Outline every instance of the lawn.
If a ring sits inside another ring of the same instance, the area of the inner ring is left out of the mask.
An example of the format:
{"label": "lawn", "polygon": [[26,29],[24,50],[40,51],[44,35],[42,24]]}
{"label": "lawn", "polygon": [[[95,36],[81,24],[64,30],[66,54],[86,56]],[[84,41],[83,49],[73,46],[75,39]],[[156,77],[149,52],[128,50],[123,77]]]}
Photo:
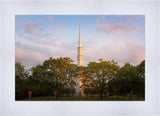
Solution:
{"label": "lawn", "polygon": [[[111,97],[113,96],[108,96],[107,99],[100,100],[100,98],[98,97],[86,97],[86,96],[81,98],[80,100],[79,97],[59,97],[55,100],[54,100],[52,96],[45,96],[43,97],[34,97],[30,100],[26,99],[22,100],[16,100],[18,101],[130,101],[128,96],[123,97],[125,96],[121,96],[117,97],[119,96],[115,96]],[[142,97],[138,97],[137,99],[137,96],[133,96],[133,101],[143,101],[146,100]]]}

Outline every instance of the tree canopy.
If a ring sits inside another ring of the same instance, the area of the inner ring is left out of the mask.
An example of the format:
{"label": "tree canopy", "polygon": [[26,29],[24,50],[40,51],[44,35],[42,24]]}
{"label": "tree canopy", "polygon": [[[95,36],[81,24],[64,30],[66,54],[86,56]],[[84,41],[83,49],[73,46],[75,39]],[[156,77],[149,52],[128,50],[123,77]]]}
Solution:
{"label": "tree canopy", "polygon": [[71,63],[74,61],[67,57],[63,58],[61,58],[63,57],[55,59],[51,58],[49,60],[45,60],[42,65],[37,65],[35,68],[34,66],[31,70],[32,72],[32,79],[35,80],[42,82],[45,82],[52,83],[53,87],[54,85],[54,90],[59,91],[59,92],[64,90],[66,88],[74,88],[74,87],[76,84],[74,80],[74,76],[75,78],[78,74],[77,70],[77,66],[74,64]]}
{"label": "tree canopy", "polygon": [[77,65],[73,63],[73,60],[67,57],[53,58],[52,57],[47,60],[46,60],[41,64],[35,66],[28,70],[24,68],[24,66],[20,63],[16,62],[15,64],[16,94],[16,99],[20,99],[25,98],[27,97],[28,91],[33,91],[33,96],[51,96],[53,95],[53,91],[57,91],[58,95],[65,94],[75,94],[76,78],[80,77],[81,84],[81,88],[86,96],[91,95],[96,95],[100,96],[100,99],[103,99],[103,96],[108,94],[113,96],[126,95],[131,91],[133,91],[133,94],[137,96],[143,96],[144,98],[145,90],[145,60],[136,66],[134,66],[129,63],[124,64],[121,68],[114,60],[110,61],[105,61],[101,59],[97,62],[88,62],[90,63],[86,66],[82,67],[77,67]]}
{"label": "tree canopy", "polygon": [[90,62],[87,67],[84,67],[83,72],[84,78],[81,79],[82,83],[83,83],[82,86],[84,87],[81,87],[85,89],[84,90],[85,93],[88,92],[88,94],[90,89],[92,92],[90,93],[94,93],[93,91],[96,91],[94,92],[100,94],[100,97],[102,100],[103,94],[107,94],[108,80],[113,79],[116,73],[119,69],[119,67],[116,62],[115,63],[112,59],[112,61],[104,61],[101,59],[100,58],[99,62]]}

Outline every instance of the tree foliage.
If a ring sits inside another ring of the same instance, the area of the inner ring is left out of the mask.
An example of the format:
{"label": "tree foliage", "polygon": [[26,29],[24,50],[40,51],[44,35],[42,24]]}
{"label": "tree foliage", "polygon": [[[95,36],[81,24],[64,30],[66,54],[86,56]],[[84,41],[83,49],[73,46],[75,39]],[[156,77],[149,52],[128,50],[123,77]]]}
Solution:
{"label": "tree foliage", "polygon": [[143,77],[142,77],[140,72],[137,68],[137,67],[134,66],[129,64],[130,63],[126,63],[123,67],[122,66],[118,72],[117,71],[116,78],[112,79],[109,83],[109,89],[111,94],[116,95],[126,95],[131,91],[133,91],[134,95],[140,96],[139,95],[145,96],[144,95],[144,87],[145,87],[144,85],[145,81]]}
{"label": "tree foliage", "polygon": [[[69,94],[74,94],[75,92],[75,88],[74,88],[76,84],[74,80],[75,76],[76,78],[78,74],[78,69],[76,65],[72,63],[74,61],[69,58],[65,57],[66,58],[59,58],[55,59],[51,58],[49,59],[44,61],[42,65],[38,65],[34,67],[32,67],[30,71],[33,74],[26,79],[25,80],[21,78],[26,78],[24,71],[25,72],[24,68],[21,64],[17,63],[16,64],[16,69],[15,74],[16,72],[16,77],[22,77],[20,78],[16,78],[16,86],[23,85],[19,88],[21,89],[16,88],[17,91],[20,90],[17,95],[20,98],[24,96],[27,97],[27,95],[28,91],[32,91],[34,97],[35,96],[48,96],[53,95],[53,91],[58,91],[58,94],[64,93]],[[26,93],[25,95],[21,96],[20,95],[23,91]],[[25,91],[22,89],[25,88]],[[21,83],[23,83],[24,84],[22,85]]]}
{"label": "tree foliage", "polygon": [[138,71],[140,76],[144,78],[145,76],[145,60],[143,60],[137,67],[137,71]]}
{"label": "tree foliage", "polygon": [[84,78],[81,79],[83,80],[81,80],[83,84],[82,86],[84,86],[81,88],[84,88],[84,92],[87,93],[93,93],[93,91],[99,94],[101,99],[103,98],[103,94],[106,94],[107,92],[108,80],[113,79],[115,75],[118,70],[119,70],[119,66],[112,60],[113,61],[104,61],[101,59],[100,58],[99,62],[90,62],[87,67],[84,67],[83,72]]}
{"label": "tree foliage", "polygon": [[15,89],[16,99],[21,98],[23,98],[27,93],[27,85],[26,84],[28,75],[28,71],[26,70],[25,69],[23,65],[21,63],[17,62],[15,64]]}
{"label": "tree foliage", "polygon": [[74,88],[74,87],[76,84],[73,78],[77,76],[78,75],[77,70],[77,65],[70,63],[73,62],[71,59],[66,57],[64,58],[61,57],[56,59],[50,58],[49,60],[45,60],[42,65],[37,65],[37,66],[32,68],[31,70],[32,72],[32,79],[42,82],[45,82],[52,83],[52,86],[53,84],[55,90],[60,92],[63,88]]}
{"label": "tree foliage", "polygon": [[133,91],[133,94],[137,96],[143,96],[144,98],[145,90],[145,61],[142,61],[139,65],[135,66],[131,65],[130,63],[126,63],[124,66],[120,67],[114,60],[110,61],[105,61],[101,59],[97,62],[89,62],[88,66],[82,67],[77,67],[77,65],[73,64],[73,60],[67,57],[62,58],[62,57],[54,59],[55,58],[48,58],[50,59],[44,61],[43,64],[32,67],[30,70],[26,70],[22,64],[17,62],[16,64],[15,62],[15,68],[16,90],[16,99],[23,99],[28,97],[28,91],[32,91],[32,95],[33,97],[42,96],[53,96],[53,92],[56,91],[58,92],[58,95],[66,94],[68,96],[75,93],[75,87],[76,83],[75,81],[77,77],[81,77],[80,80],[82,83],[81,87],[85,95],[99,95],[101,100],[102,98],[103,100],[103,96],[109,93],[109,95],[115,96],[128,95],[130,91]]}

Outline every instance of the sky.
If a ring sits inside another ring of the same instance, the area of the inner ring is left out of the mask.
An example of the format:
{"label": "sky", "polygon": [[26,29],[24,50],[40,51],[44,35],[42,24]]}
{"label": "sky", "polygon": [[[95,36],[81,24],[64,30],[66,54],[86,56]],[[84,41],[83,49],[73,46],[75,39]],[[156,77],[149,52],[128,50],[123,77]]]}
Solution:
{"label": "sky", "polygon": [[79,23],[81,26],[81,36],[83,52],[83,62],[85,67],[89,62],[96,61],[96,63],[99,59],[108,60],[106,61],[114,60],[121,66],[128,62],[134,65],[138,65],[141,61],[145,59],[145,15],[15,15],[15,58],[16,62],[20,62],[26,67],[32,67],[43,63],[43,61],[48,59],[51,57],[55,58],[64,57],[69,57],[73,60],[76,65],[77,63],[77,51],[79,35]]}

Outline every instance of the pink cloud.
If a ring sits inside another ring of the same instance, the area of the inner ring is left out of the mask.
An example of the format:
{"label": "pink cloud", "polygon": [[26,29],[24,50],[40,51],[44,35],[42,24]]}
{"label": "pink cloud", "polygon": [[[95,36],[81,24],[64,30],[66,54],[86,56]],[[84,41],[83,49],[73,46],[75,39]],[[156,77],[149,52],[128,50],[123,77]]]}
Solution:
{"label": "pink cloud", "polygon": [[38,64],[42,62],[42,60],[43,62],[45,58],[46,60],[46,56],[43,55],[39,53],[32,50],[25,49],[19,46],[15,46],[15,52],[16,62],[22,62],[24,64],[30,64],[28,65]]}
{"label": "pink cloud", "polygon": [[[83,50],[84,65],[85,65],[91,61],[98,61],[98,59],[102,58],[105,60],[110,60],[114,59],[117,62],[122,66],[125,62],[129,62],[134,65],[136,65],[145,59],[145,50],[144,46],[136,42],[129,42],[128,39],[117,40],[110,39],[108,40],[102,41],[110,44],[107,44],[100,47],[96,47],[96,45],[91,43],[85,47],[83,47],[84,52]],[[62,46],[61,44],[61,47],[57,47],[56,50],[51,49],[46,46],[39,46],[42,44],[33,45],[35,46],[29,45],[25,45],[18,43],[16,43],[16,61],[19,61],[23,63],[24,64],[30,64],[30,65],[42,63],[45,59],[47,59],[50,57],[55,57],[53,58],[62,57],[67,57],[65,56],[72,58],[75,62],[76,64],[77,52],[77,47],[75,47],[70,44],[65,44]],[[55,41],[53,41],[53,43],[49,40],[40,39],[39,43],[45,43],[42,45],[48,44],[52,45],[54,48],[55,44],[59,45],[59,43]]]}
{"label": "pink cloud", "polygon": [[129,39],[127,38],[123,38],[125,39],[110,39],[109,38],[108,43],[110,43],[110,45],[115,46],[125,46],[129,44]]}
{"label": "pink cloud", "polygon": [[59,33],[60,31],[60,29],[56,29],[56,32]]}
{"label": "pink cloud", "polygon": [[46,19],[47,19],[51,22],[57,26],[62,27],[63,25],[59,22],[56,21],[53,17],[49,16],[47,16]]}
{"label": "pink cloud", "polygon": [[121,62],[130,62],[134,64],[136,64],[145,59],[144,52],[145,54],[145,50],[143,46],[136,42],[131,42],[133,43],[130,43],[125,46],[119,46],[121,45],[113,46],[108,46],[104,49],[107,49],[108,52],[112,57]]}
{"label": "pink cloud", "polygon": [[43,30],[42,29],[39,24],[38,22],[34,22],[30,20],[27,20],[25,26],[25,31],[29,34],[38,36],[41,34],[37,31],[39,30]]}
{"label": "pink cloud", "polygon": [[[26,40],[38,45],[38,44],[43,45],[44,45],[48,46],[46,45],[55,46],[53,47],[58,46],[62,46],[62,44],[60,40],[58,39],[60,39],[59,36],[53,36],[53,39],[43,38],[37,38],[29,37],[25,35],[20,33],[16,33],[16,36],[18,36]],[[49,34],[52,32],[48,31]]]}
{"label": "pink cloud", "polygon": [[53,34],[51,30],[47,30],[46,35],[47,36],[49,36]]}
{"label": "pink cloud", "polygon": [[130,25],[126,24],[119,24],[115,25],[111,24],[98,24],[97,22],[96,26],[99,31],[102,31],[106,33],[116,34],[121,33],[132,33],[136,32],[140,30],[139,28],[135,26],[135,24]]}
{"label": "pink cloud", "polygon": [[145,48],[139,44],[135,42],[128,44],[127,46],[123,47],[118,46],[113,48],[112,46],[111,46],[107,48],[113,52],[110,52],[114,55],[112,56],[115,57],[117,61],[121,63],[124,62],[122,63],[126,62],[129,62],[133,64],[137,64],[136,65],[141,62],[141,61],[145,59]]}
{"label": "pink cloud", "polygon": [[[64,44],[63,46],[56,48],[56,51],[53,47],[53,49],[48,48],[48,46],[42,46],[39,44],[37,45],[23,44],[20,42],[16,42],[15,50],[15,54],[16,62],[20,62],[26,66],[28,65],[30,66],[34,66],[38,64],[40,64],[44,62],[44,60],[48,59],[50,57],[58,58],[59,57],[69,57],[76,61],[77,53],[76,54],[77,50],[77,49],[70,45],[72,44]],[[40,41],[43,42],[45,41]]]}
{"label": "pink cloud", "polygon": [[33,41],[37,41],[35,42],[45,45],[57,46],[61,46],[62,44],[59,40],[45,39],[37,39]]}
{"label": "pink cloud", "polygon": [[22,37],[24,35],[20,33],[15,33],[15,36],[18,37]]}
{"label": "pink cloud", "polygon": [[144,46],[136,42],[129,42],[128,39],[117,40],[113,39],[109,39],[109,40],[102,41],[108,43],[107,45],[103,45],[103,46],[97,48],[96,45],[91,45],[87,46],[83,52],[84,62],[87,63],[89,62],[87,61],[98,61],[98,59],[103,58],[105,60],[110,60],[114,59],[117,62],[122,66],[124,63],[129,62],[134,65],[136,65],[140,63],[141,61],[145,59],[145,50]]}
{"label": "pink cloud", "polygon": [[93,38],[92,37],[91,42],[99,42],[103,41],[103,39],[97,38]]}

